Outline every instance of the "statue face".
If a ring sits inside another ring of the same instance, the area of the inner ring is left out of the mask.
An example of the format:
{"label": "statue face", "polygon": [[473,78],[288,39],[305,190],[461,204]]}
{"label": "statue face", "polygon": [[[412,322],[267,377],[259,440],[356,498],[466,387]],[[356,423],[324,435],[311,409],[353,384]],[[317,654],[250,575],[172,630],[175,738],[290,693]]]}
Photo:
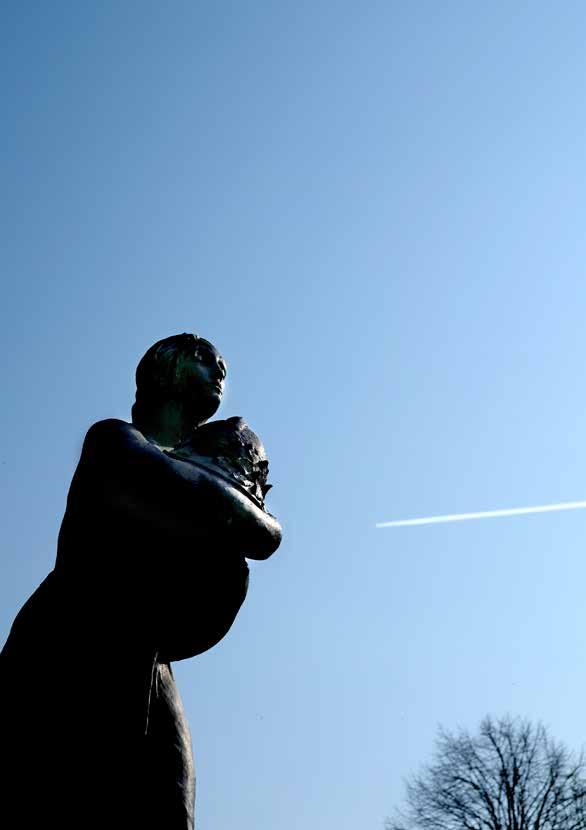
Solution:
{"label": "statue face", "polygon": [[177,385],[178,397],[192,409],[194,416],[209,418],[217,411],[222,398],[227,368],[224,360],[218,351],[209,341],[199,338],[195,344],[193,353],[179,356],[177,367]]}

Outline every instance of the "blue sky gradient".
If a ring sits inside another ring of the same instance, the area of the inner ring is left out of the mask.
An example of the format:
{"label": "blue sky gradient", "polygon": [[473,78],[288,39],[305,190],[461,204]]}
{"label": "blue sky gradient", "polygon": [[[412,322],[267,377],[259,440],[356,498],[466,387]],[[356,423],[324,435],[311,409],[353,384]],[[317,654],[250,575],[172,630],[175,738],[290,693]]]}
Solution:
{"label": "blue sky gradient", "polygon": [[171,2],[31,3],[6,5],[1,73],[5,80],[2,348],[5,420],[0,467],[5,509],[0,577],[0,629],[4,637],[18,608],[51,567],[67,491],[86,429],[104,416],[130,418],[135,364],[151,342],[173,333],[192,330],[215,342],[228,362],[230,386],[219,416],[242,415],[263,438],[271,460],[270,508],[284,521],[284,545],[270,561],[253,565],[250,594],[229,636],[212,651],[175,667],[195,742],[199,830],[236,826],[241,830],[375,830],[403,796],[402,778],[430,757],[436,725],[474,727],[485,714],[511,713],[544,720],[555,736],[578,749],[585,735],[584,511],[412,528],[374,529],[378,521],[586,499],[586,431],[584,427],[586,135],[586,9],[582,3],[376,2]]}

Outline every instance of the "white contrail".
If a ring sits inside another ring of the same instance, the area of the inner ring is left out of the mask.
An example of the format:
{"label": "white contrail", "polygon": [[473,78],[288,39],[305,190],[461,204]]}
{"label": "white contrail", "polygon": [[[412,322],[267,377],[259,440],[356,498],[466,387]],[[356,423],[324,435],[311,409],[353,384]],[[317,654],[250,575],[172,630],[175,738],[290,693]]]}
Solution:
{"label": "white contrail", "polygon": [[586,500],[581,501],[565,502],[538,506],[467,513],[398,520],[386,522],[380,522],[376,524],[376,528],[422,525],[427,524],[461,521],[477,519],[520,515],[568,510],[586,509]]}

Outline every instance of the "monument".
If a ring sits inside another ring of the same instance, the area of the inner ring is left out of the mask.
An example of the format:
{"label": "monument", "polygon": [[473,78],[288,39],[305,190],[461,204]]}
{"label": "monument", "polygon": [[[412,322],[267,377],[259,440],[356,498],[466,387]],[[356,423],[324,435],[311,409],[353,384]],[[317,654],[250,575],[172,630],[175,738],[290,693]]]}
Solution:
{"label": "monument", "polygon": [[180,334],[155,343],[142,358],[136,372],[137,390],[131,423],[113,419],[97,422],[88,431],[70,489],[60,532],[55,567],[19,611],[0,657],[0,801],[4,826],[18,828],[106,828],[184,830],[194,827],[195,776],[189,731],[170,663],[198,655],[218,643],[229,630],[247,593],[248,578],[246,558],[266,559],[280,546],[281,526],[264,507],[269,463],[260,440],[239,417],[205,424],[217,412],[223,393],[226,365],[213,344],[192,334]]}

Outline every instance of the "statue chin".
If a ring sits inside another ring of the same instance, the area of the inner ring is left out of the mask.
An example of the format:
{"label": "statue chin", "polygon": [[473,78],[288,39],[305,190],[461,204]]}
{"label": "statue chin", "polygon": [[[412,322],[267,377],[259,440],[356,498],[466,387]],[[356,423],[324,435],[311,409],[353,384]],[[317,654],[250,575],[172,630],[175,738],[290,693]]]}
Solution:
{"label": "statue chin", "polygon": [[188,405],[193,423],[201,424],[215,415],[219,408],[221,403],[222,395],[219,391],[211,390],[204,396],[200,394],[189,401]]}

